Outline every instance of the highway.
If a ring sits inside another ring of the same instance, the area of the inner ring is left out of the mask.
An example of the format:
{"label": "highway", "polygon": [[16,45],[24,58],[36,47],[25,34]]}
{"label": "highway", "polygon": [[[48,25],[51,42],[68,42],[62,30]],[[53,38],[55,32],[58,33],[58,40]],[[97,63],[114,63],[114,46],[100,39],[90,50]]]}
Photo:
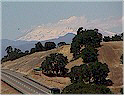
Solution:
{"label": "highway", "polygon": [[45,88],[45,87],[38,84],[24,77],[26,75],[24,75],[20,73],[11,71],[12,70],[5,69],[1,69],[1,79],[15,88],[24,94],[51,94],[50,89]]}

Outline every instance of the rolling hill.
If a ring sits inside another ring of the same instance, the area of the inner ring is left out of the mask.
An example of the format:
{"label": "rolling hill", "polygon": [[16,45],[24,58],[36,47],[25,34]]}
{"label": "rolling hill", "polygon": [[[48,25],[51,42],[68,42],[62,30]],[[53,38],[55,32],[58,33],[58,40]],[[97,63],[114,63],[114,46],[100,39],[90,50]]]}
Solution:
{"label": "rolling hill", "polygon": [[[35,79],[46,85],[50,87],[57,87],[61,89],[62,89],[66,86],[70,84],[70,79],[67,77],[48,77],[42,74],[40,75],[42,76],[36,75],[33,74],[32,69],[40,66],[42,62],[45,58],[48,55],[52,53],[58,52],[59,53],[63,53],[66,57],[67,55],[69,62],[72,58],[72,53],[70,53],[70,45],[66,45],[55,49],[47,51],[41,52],[37,52],[33,54],[25,56],[13,61],[10,61],[3,63],[1,67],[4,68],[8,68],[18,72],[20,72],[34,78]],[[110,78],[113,82],[114,83],[112,87],[111,85],[110,87],[115,93],[119,93],[119,89],[123,86],[123,64],[120,64],[120,57],[123,53],[123,42],[121,41],[117,41],[113,42],[103,42],[101,43],[102,47],[100,48],[99,49],[99,55],[98,57],[99,61],[103,63],[107,63],[109,67],[110,71],[108,78]],[[81,58],[80,58],[76,60],[68,63],[66,67],[66,68],[71,69],[73,66],[78,65],[76,66],[83,64],[83,63]]]}

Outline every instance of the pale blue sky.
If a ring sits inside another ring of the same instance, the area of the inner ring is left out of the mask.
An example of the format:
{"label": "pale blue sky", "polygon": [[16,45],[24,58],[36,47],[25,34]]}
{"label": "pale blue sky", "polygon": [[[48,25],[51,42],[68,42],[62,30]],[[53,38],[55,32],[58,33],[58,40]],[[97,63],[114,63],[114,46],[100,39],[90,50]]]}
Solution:
{"label": "pale blue sky", "polygon": [[[25,33],[21,32],[22,31],[30,29],[33,26],[56,22],[61,19],[68,18],[71,16],[86,16],[89,20],[93,20],[98,18],[102,19],[107,18],[112,16],[115,17],[122,17],[123,13],[122,2],[78,2],[56,2],[2,2],[2,38],[5,39],[15,40],[15,39]],[[121,31],[122,30],[120,26],[117,30],[117,31]],[[20,30],[17,29],[20,28]]]}

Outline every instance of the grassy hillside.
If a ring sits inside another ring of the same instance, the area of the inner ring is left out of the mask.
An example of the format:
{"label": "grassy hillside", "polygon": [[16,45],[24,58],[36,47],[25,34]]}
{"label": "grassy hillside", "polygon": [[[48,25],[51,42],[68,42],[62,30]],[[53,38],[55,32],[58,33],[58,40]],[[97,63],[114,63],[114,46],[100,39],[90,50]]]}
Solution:
{"label": "grassy hillside", "polygon": [[[49,54],[57,52],[62,53],[66,56],[67,56],[69,61],[73,58],[72,53],[70,53],[70,45],[66,45],[59,48],[43,52],[39,52],[29,55],[26,56],[13,61],[9,61],[2,64],[2,68],[7,68],[15,70],[15,71],[23,73],[28,75],[47,85],[51,87],[57,87],[62,89],[63,88],[69,84],[70,84],[70,80],[69,78],[57,77],[48,77],[42,74],[41,76],[37,75],[34,75],[32,71],[33,68],[38,67],[40,66],[42,62],[45,58]],[[119,93],[115,91],[117,88],[121,88],[123,84],[123,66],[124,65],[120,64],[120,56],[122,55],[123,51],[123,42],[121,41],[117,42],[105,42],[101,43],[102,47],[100,48],[99,49],[99,55],[98,57],[100,62],[107,63],[109,67],[110,71],[109,75],[108,79],[109,78],[113,81],[114,85],[112,86],[111,87],[114,92]],[[67,68],[71,69],[72,67],[76,65],[80,65],[83,64],[82,59],[80,58],[76,60],[68,63],[66,67]]]}

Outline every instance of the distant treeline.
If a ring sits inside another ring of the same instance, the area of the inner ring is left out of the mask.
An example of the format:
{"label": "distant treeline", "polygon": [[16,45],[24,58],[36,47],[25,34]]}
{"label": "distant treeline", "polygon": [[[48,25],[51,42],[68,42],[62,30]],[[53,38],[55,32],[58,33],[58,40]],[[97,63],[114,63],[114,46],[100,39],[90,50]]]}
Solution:
{"label": "distant treeline", "polygon": [[[33,53],[38,52],[50,50],[56,48],[56,44],[53,42],[46,42],[44,46],[40,43],[42,42],[39,42],[35,44],[35,48],[31,48],[29,52],[29,50],[27,50],[24,52],[23,53],[20,49],[16,48],[12,48],[12,46],[8,46],[5,50],[7,53],[8,54],[1,59],[1,63],[11,60],[12,61],[19,58]],[[64,42],[60,42],[57,44],[57,48],[58,47],[65,45],[68,45]]]}
{"label": "distant treeline", "polygon": [[120,35],[116,34],[115,35],[111,37],[107,36],[104,36],[103,40],[104,42],[115,41],[123,41],[123,33],[119,34]]}

